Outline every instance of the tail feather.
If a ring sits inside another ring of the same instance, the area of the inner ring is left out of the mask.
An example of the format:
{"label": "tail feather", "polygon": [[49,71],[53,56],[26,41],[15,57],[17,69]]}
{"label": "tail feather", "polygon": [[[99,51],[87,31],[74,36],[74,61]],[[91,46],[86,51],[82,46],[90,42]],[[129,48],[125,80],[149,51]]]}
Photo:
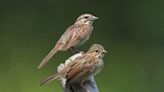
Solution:
{"label": "tail feather", "polygon": [[52,81],[60,78],[60,75],[59,74],[55,74],[51,76],[50,76],[44,80],[40,82],[40,86],[45,85],[43,84],[47,84],[51,82],[52,82]]}
{"label": "tail feather", "polygon": [[41,69],[53,56],[58,50],[59,49],[53,48],[48,54],[42,61],[38,67],[38,69]]}

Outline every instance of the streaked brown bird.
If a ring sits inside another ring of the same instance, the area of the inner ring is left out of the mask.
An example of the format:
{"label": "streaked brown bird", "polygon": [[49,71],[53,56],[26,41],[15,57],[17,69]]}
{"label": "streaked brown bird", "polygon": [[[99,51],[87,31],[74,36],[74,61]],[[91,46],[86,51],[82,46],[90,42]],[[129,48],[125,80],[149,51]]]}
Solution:
{"label": "streaked brown bird", "polygon": [[84,81],[86,79],[90,76],[93,75],[97,75],[102,69],[104,65],[103,60],[104,54],[108,52],[104,49],[104,47],[99,44],[95,44],[93,45],[92,45],[88,51],[82,55],[76,58],[72,61],[67,63],[68,64],[65,64],[64,68],[58,72],[58,73],[51,76],[50,76],[44,80],[42,81],[41,81],[40,85],[41,85],[49,83],[54,80],[60,80],[64,78],[66,79],[66,83],[68,84],[69,83],[77,83],[81,85]]}
{"label": "streaked brown bird", "polygon": [[68,28],[60,38],[57,42],[55,46],[54,47],[42,61],[38,67],[39,69],[43,67],[53,56],[56,52],[61,51],[65,51],[71,49],[77,50],[76,47],[82,44],[88,40],[92,32],[93,28],[93,26],[92,25],[94,20],[98,19],[99,18],[90,14],[82,14],[82,15],[78,17],[76,21],[72,26],[68,27]]}

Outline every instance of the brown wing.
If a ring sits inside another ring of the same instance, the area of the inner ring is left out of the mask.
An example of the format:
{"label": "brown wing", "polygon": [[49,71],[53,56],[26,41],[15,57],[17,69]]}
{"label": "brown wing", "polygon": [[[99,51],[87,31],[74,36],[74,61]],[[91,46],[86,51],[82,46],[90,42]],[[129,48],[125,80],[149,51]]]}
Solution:
{"label": "brown wing", "polygon": [[92,62],[93,58],[88,55],[86,55],[80,58],[75,59],[74,63],[75,61],[74,65],[73,63],[70,69],[67,73],[67,76],[66,77],[68,81],[74,79],[78,77],[76,76],[84,76],[82,77],[87,76],[88,76],[88,72],[89,74],[92,67],[92,64],[94,64],[89,62]]}
{"label": "brown wing", "polygon": [[74,25],[73,25],[69,27],[68,27],[64,33],[62,35],[58,41],[56,45],[60,43],[61,44],[62,44],[61,48],[63,48],[63,46],[65,46],[68,42],[69,40],[72,36],[74,32],[74,29],[78,28]]}
{"label": "brown wing", "polygon": [[69,80],[76,76],[76,75],[80,73],[81,69],[81,67],[82,67],[80,62],[77,62],[77,63],[72,66],[72,67],[67,73],[66,79]]}
{"label": "brown wing", "polygon": [[71,48],[72,47],[77,46],[79,44],[81,44],[79,43],[83,41],[81,40],[87,39],[91,33],[92,27],[93,26],[85,25],[79,25],[75,27],[71,30],[74,30],[71,36],[64,48],[67,49]]}

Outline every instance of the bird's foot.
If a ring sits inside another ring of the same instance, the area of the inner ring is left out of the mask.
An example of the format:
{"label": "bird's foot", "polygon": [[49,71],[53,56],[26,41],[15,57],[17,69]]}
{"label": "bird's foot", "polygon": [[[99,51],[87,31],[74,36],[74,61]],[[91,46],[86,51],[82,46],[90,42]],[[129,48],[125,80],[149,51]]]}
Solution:
{"label": "bird's foot", "polygon": [[84,52],[79,50],[75,47],[72,47],[68,50],[73,54],[82,53],[83,55]]}

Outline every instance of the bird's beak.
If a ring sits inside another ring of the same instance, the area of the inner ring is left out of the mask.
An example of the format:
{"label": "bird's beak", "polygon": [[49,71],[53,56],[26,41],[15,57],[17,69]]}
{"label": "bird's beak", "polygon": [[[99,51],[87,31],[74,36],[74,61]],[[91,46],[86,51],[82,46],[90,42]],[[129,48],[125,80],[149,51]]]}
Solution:
{"label": "bird's beak", "polygon": [[95,16],[93,16],[92,15],[91,20],[97,20],[99,18]]}
{"label": "bird's beak", "polygon": [[103,49],[103,53],[108,53],[108,51],[104,50]]}

